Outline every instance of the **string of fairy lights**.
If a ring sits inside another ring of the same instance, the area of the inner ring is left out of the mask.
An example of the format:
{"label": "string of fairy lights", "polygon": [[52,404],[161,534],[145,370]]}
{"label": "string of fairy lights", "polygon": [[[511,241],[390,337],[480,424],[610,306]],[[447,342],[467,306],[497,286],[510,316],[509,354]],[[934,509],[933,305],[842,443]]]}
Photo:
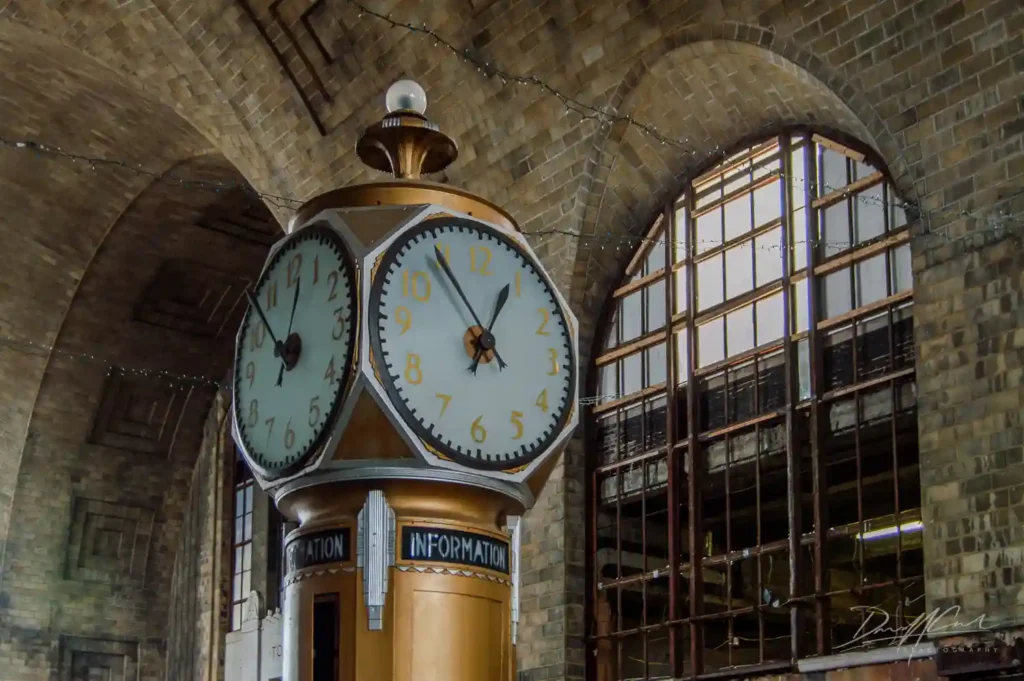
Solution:
{"label": "string of fairy lights", "polygon": [[[370,16],[396,29],[403,29],[432,41],[434,46],[448,52],[503,86],[512,85],[534,88],[558,100],[568,115],[577,116],[580,122],[593,121],[604,131],[615,125],[628,126],[652,142],[675,147],[692,156],[722,156],[726,150],[718,146],[697,151],[691,138],[670,136],[653,125],[608,107],[583,102],[536,76],[511,72],[492,61],[477,57],[471,50],[457,46],[422,22],[418,25],[375,11],[357,0],[345,0],[363,16]],[[63,160],[94,171],[104,168],[126,171],[155,180],[174,183],[190,190],[220,192],[240,191],[279,209],[288,210],[302,204],[304,200],[257,190],[243,182],[219,182],[150,169],[121,159],[91,156],[33,139],[10,139],[0,136],[0,147]],[[962,209],[924,213],[917,204],[886,200],[876,194],[856,193],[845,198],[889,209],[904,210],[921,217],[925,225],[941,215],[944,225],[962,218],[976,223],[966,234],[954,238],[945,230],[929,230],[925,233],[955,243],[993,235],[1001,236],[1024,229],[1024,215],[1003,211],[983,214]],[[17,351],[44,356],[57,355],[106,366],[108,375],[116,368],[127,375],[154,377],[189,385],[225,388],[228,384],[223,380],[136,367],[127,367],[106,357],[61,349],[56,347],[0,334],[0,344]],[[543,242],[556,236],[564,236],[594,245],[599,249],[632,250],[647,242],[665,245],[665,236],[649,236],[632,233],[585,233],[571,229],[549,228],[523,232]],[[824,250],[842,251],[857,244],[823,239],[797,240],[790,241],[789,248],[811,245]],[[722,246],[721,240],[699,239],[690,234],[690,239],[673,243],[678,253]],[[799,176],[789,176],[777,170],[769,174],[808,185],[813,191],[833,192],[842,189]],[[615,394],[580,397],[580,404],[592,405],[619,397]],[[756,250],[781,250],[782,244],[758,240],[748,246]],[[586,274],[589,280],[592,257]]]}

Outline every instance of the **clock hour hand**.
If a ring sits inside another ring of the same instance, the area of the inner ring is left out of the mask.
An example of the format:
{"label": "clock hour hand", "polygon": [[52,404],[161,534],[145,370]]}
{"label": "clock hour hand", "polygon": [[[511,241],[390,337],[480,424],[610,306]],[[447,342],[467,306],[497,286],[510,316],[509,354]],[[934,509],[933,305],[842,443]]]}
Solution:
{"label": "clock hour hand", "polygon": [[507,302],[510,290],[510,286],[506,284],[499,293],[497,303],[488,327],[481,336],[477,340],[477,349],[473,359],[473,362],[469,369],[475,376],[479,362],[485,350],[484,346],[489,344],[494,351],[500,369],[504,369],[508,366],[502,359],[494,347],[496,343],[492,331],[496,321],[500,313]]}
{"label": "clock hour hand", "polygon": [[271,339],[274,344],[275,356],[280,356],[281,352],[283,349],[283,344],[276,338],[264,313],[258,302],[251,292],[246,289],[246,295],[250,304],[256,311],[263,322]]}
{"label": "clock hour hand", "polygon": [[[290,337],[300,289],[301,279],[297,277],[296,281],[295,292],[293,300],[293,304],[290,315],[288,329],[286,335],[286,341]],[[286,366],[284,359],[283,347],[280,355],[282,358],[282,364],[279,371],[276,386],[282,386],[283,376]],[[277,355],[277,351],[275,348],[275,352]]]}

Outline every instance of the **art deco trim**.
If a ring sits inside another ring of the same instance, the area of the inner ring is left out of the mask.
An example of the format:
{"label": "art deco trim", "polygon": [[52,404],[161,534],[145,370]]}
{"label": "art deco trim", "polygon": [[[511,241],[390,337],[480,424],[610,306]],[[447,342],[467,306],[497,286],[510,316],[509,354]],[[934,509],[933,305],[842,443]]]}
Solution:
{"label": "art deco trim", "polygon": [[355,573],[356,567],[339,567],[335,568],[330,568],[298,572],[285,578],[282,585],[286,587],[295,583],[307,579],[332,574],[336,574],[340,572],[349,573]]}
{"label": "art deco trim", "polygon": [[366,502],[358,517],[357,566],[363,570],[364,599],[367,607],[369,631],[381,631],[383,626],[382,616],[388,585],[388,567],[393,566],[395,562],[395,517],[381,490],[371,490],[368,495]]}
{"label": "art deco trim", "polygon": [[507,520],[507,524],[510,534],[511,572],[511,636],[512,644],[515,645],[517,640],[517,631],[520,611],[520,560],[522,519],[517,516],[510,516]]}
{"label": "art deco trim", "polygon": [[488,574],[480,573],[468,570],[463,570],[451,568],[444,568],[417,566],[412,566],[398,565],[395,569],[405,572],[415,572],[476,578],[501,584],[508,586],[512,586],[511,582],[503,578]]}

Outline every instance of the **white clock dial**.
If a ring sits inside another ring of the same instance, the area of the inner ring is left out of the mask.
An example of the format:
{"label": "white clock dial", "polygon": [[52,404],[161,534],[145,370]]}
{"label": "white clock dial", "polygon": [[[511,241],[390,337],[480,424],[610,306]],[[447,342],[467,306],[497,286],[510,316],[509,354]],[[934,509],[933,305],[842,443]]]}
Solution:
{"label": "white clock dial", "polygon": [[351,372],[357,322],[353,267],[341,238],[327,225],[315,225],[298,231],[270,260],[253,295],[259,309],[250,301],[238,340],[234,376],[234,416],[240,443],[250,465],[270,478],[286,474],[302,465],[322,442],[334,421]]}
{"label": "white clock dial", "polygon": [[[496,230],[469,219],[435,218],[416,226],[391,245],[380,264],[371,292],[370,338],[376,364],[386,391],[407,424],[431,447],[448,458],[471,467],[506,471],[526,464],[547,449],[563,429],[571,413],[576,389],[575,340],[555,295],[533,259],[511,239]],[[503,296],[504,300],[488,339],[485,333]],[[439,247],[450,270],[449,276],[436,255]],[[471,369],[479,353],[475,374]]]}

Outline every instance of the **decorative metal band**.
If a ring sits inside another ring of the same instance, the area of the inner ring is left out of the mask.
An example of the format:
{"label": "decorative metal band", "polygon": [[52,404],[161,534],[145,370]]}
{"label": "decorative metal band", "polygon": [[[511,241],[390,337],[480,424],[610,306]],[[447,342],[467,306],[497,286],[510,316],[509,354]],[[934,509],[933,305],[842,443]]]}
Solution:
{"label": "decorative metal band", "polygon": [[382,613],[388,588],[387,577],[387,569],[395,563],[395,518],[393,510],[389,506],[381,490],[371,490],[358,517],[357,567],[363,569],[364,598],[368,614],[368,628],[372,631],[382,630]]}
{"label": "decorative metal band", "polygon": [[510,534],[511,572],[511,636],[512,644],[515,645],[517,640],[517,630],[519,618],[520,600],[520,559],[522,518],[517,516],[508,516],[507,523]]}
{"label": "decorative metal band", "polygon": [[457,576],[472,577],[489,581],[507,586],[512,586],[510,581],[498,576],[453,568],[446,568],[419,566],[414,566],[398,565],[395,569],[405,572],[415,572]]}
{"label": "decorative metal band", "polygon": [[287,576],[283,580],[282,585],[286,587],[297,582],[307,579],[321,576],[329,574],[336,574],[340,572],[349,573],[354,573],[357,568],[348,566],[344,567],[300,571]]}
{"label": "decorative metal band", "polygon": [[339,482],[377,480],[407,480],[428,481],[461,485],[488,490],[508,497],[528,508],[533,506],[535,499],[528,486],[521,483],[513,483],[480,475],[456,470],[432,468],[414,468],[405,463],[397,463],[390,465],[382,465],[379,461],[367,467],[365,460],[335,464],[330,468],[311,473],[290,481],[274,490],[274,498],[277,505],[289,494],[304,488],[331,482]]}

